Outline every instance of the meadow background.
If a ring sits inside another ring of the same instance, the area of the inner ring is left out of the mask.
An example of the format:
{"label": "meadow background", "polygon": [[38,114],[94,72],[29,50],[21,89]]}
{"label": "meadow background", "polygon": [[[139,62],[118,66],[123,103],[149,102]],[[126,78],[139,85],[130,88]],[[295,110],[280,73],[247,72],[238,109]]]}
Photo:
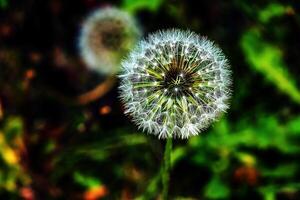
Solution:
{"label": "meadow background", "polygon": [[[229,111],[216,123],[198,136],[185,140],[175,140],[172,155],[172,167],[170,187],[170,199],[186,200],[201,199],[256,200],[295,200],[300,199],[300,47],[300,3],[296,1],[258,0],[232,0],[228,1],[216,0],[205,1],[181,0],[125,0],[111,1],[89,0],[22,0],[0,0],[0,199],[82,199],[86,200],[101,199],[159,199],[161,190],[160,171],[165,140],[159,140],[154,136],[141,133],[123,113],[123,107],[118,98],[118,80],[108,81],[105,77],[88,70],[78,54],[78,37],[82,22],[92,10],[107,6],[115,6],[132,14],[139,22],[145,36],[157,30],[176,27],[184,30],[189,29],[209,38],[221,47],[230,62],[233,73],[233,94]],[[97,87],[101,88],[96,95],[82,96]],[[77,101],[79,97],[83,97],[82,101]],[[92,97],[93,101],[84,99]]]}

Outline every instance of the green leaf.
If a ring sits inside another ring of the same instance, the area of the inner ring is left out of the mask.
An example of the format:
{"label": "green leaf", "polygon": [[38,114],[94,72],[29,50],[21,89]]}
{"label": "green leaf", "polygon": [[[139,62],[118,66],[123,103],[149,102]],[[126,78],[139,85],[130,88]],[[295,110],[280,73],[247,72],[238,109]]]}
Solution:
{"label": "green leaf", "polygon": [[223,199],[228,197],[230,193],[228,186],[227,186],[222,182],[218,176],[214,176],[216,177],[213,177],[206,187],[205,190],[205,196],[209,199]]}
{"label": "green leaf", "polygon": [[73,177],[74,181],[80,185],[85,187],[88,188],[98,187],[98,186],[102,185],[102,182],[100,180],[90,176],[86,175],[83,174],[77,171],[75,173],[74,171]]}
{"label": "green leaf", "polygon": [[289,7],[276,3],[271,3],[264,9],[260,11],[258,16],[260,21],[264,23],[268,23],[273,17],[277,17],[281,16],[285,14],[289,8]]}
{"label": "green leaf", "polygon": [[287,125],[287,129],[288,129],[290,133],[297,135],[299,135],[300,133],[300,117],[298,117],[290,121]]}
{"label": "green leaf", "polygon": [[285,64],[283,60],[282,52],[279,48],[264,41],[261,37],[260,33],[258,29],[251,29],[245,33],[242,37],[240,43],[242,49],[245,55],[247,61],[251,67],[262,74],[283,93],[289,96],[291,99],[300,104],[300,92],[296,86],[295,81],[289,73]]}
{"label": "green leaf", "polygon": [[17,117],[9,117],[6,122],[4,129],[5,136],[8,142],[9,141],[10,141],[17,136],[20,136],[22,133],[23,127],[23,123],[21,118]]}
{"label": "green leaf", "polygon": [[184,158],[187,154],[187,149],[188,148],[184,147],[180,146],[182,147],[178,147],[173,150],[171,156],[171,165],[173,166],[179,161]]}
{"label": "green leaf", "polygon": [[144,10],[157,11],[160,6],[162,2],[162,0],[123,0],[122,3],[122,8],[129,12],[133,13],[139,10]]}
{"label": "green leaf", "polygon": [[267,169],[261,171],[263,172],[261,172],[264,177],[281,178],[285,177],[286,178],[292,178],[295,174],[298,168],[298,166],[294,164],[290,164],[286,165],[282,165],[277,167],[277,168],[271,170]]}
{"label": "green leaf", "polygon": [[276,200],[276,194],[278,190],[278,186],[274,185],[268,185],[266,186],[261,187],[260,186],[259,191],[262,195],[264,200]]}

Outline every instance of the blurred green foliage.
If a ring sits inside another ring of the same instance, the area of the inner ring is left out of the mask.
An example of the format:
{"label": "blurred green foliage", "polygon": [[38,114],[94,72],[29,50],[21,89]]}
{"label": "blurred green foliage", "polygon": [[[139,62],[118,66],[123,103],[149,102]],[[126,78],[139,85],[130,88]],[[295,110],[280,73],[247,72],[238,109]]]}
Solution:
{"label": "blurred green foliage", "polygon": [[3,9],[7,8],[8,4],[8,0],[0,0],[0,8]]}
{"label": "blurred green foliage", "polygon": [[279,17],[285,14],[291,7],[286,6],[276,3],[270,3],[267,7],[259,12],[259,18],[260,22],[267,23],[274,17]]}
{"label": "blurred green foliage", "polygon": [[153,12],[157,10],[162,3],[162,0],[150,0],[152,1],[146,0],[138,0],[140,1],[132,0],[123,0],[122,3],[122,5],[123,9],[129,12],[133,13],[139,10],[149,10]]}
{"label": "blurred green foliage", "polygon": [[87,188],[91,188],[100,186],[102,184],[100,180],[95,178],[95,177],[82,174],[79,172],[74,172],[73,177],[75,182]]}
{"label": "blurred green foliage", "polygon": [[30,182],[30,177],[29,179],[28,174],[24,173],[20,162],[19,151],[22,146],[22,141],[23,121],[18,117],[14,117],[12,116],[7,119],[4,127],[0,131],[0,150],[1,148],[0,155],[1,155],[0,160],[0,191],[4,189],[10,191],[15,191],[17,187],[17,183],[21,182],[23,184]]}
{"label": "blurred green foliage", "polygon": [[221,199],[228,198],[230,191],[227,185],[222,182],[218,176],[214,176],[216,177],[212,177],[210,181],[207,185],[205,189],[205,197],[209,199]]}
{"label": "blurred green foliage", "polygon": [[290,96],[291,99],[300,104],[300,92],[296,85],[297,85],[294,80],[288,72],[287,68],[283,60],[282,51],[277,47],[266,42],[261,38],[260,33],[258,29],[252,29],[245,32],[241,40],[241,46],[246,55],[247,60],[251,66],[256,70],[261,73],[271,82],[283,92]]}

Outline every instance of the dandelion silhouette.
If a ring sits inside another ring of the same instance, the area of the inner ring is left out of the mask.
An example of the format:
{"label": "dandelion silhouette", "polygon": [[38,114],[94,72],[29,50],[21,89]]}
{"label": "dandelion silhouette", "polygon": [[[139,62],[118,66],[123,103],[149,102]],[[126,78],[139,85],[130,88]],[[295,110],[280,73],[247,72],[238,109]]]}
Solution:
{"label": "dandelion silhouette", "polygon": [[183,31],[174,29],[155,33],[151,35],[145,40],[140,42],[138,46],[131,52],[126,60],[122,63],[121,82],[120,89],[121,97],[125,105],[126,113],[131,115],[138,127],[149,133],[156,135],[160,138],[187,138],[191,136],[196,135],[206,128],[222,114],[228,107],[228,101],[230,94],[230,87],[231,83],[230,72],[228,62],[220,49],[214,44],[208,40],[190,31]]}
{"label": "dandelion silhouette", "polygon": [[129,51],[136,43],[140,36],[140,31],[138,26],[133,17],[124,11],[114,8],[103,8],[95,11],[87,18],[83,25],[80,36],[79,40],[79,44],[82,58],[90,69],[105,75],[112,75],[118,72],[120,66],[121,60]]}

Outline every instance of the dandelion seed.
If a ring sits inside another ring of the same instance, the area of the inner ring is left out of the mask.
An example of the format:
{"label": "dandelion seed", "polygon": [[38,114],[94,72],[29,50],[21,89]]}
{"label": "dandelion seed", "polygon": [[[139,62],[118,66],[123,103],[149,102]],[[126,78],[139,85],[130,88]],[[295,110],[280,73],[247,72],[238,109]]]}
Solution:
{"label": "dandelion seed", "polygon": [[[120,92],[125,106],[126,112],[132,116],[134,121],[140,128],[158,136],[160,138],[168,138],[172,137],[187,138],[191,136],[196,135],[206,128],[222,114],[228,107],[228,100],[230,96],[231,74],[227,60],[221,50],[214,44],[203,37],[199,36],[192,32],[176,30],[168,30],[155,33],[151,35],[134,49],[122,64]],[[130,88],[134,91],[144,89],[152,92],[142,93],[127,92]],[[146,72],[150,76],[144,76],[140,79],[135,78],[137,74],[145,74]],[[155,58],[150,61],[144,55],[147,53],[149,57]],[[136,64],[144,67],[133,68]],[[151,67],[155,62],[156,68]],[[168,58],[170,62],[163,62]],[[149,122],[146,126],[144,121]]]}
{"label": "dandelion seed", "polygon": [[104,75],[117,73],[119,70],[121,61],[137,42],[141,35],[139,27],[133,18],[124,11],[114,8],[103,8],[95,11],[84,21],[79,40],[80,52],[84,62],[86,63],[89,68],[99,73]]}

